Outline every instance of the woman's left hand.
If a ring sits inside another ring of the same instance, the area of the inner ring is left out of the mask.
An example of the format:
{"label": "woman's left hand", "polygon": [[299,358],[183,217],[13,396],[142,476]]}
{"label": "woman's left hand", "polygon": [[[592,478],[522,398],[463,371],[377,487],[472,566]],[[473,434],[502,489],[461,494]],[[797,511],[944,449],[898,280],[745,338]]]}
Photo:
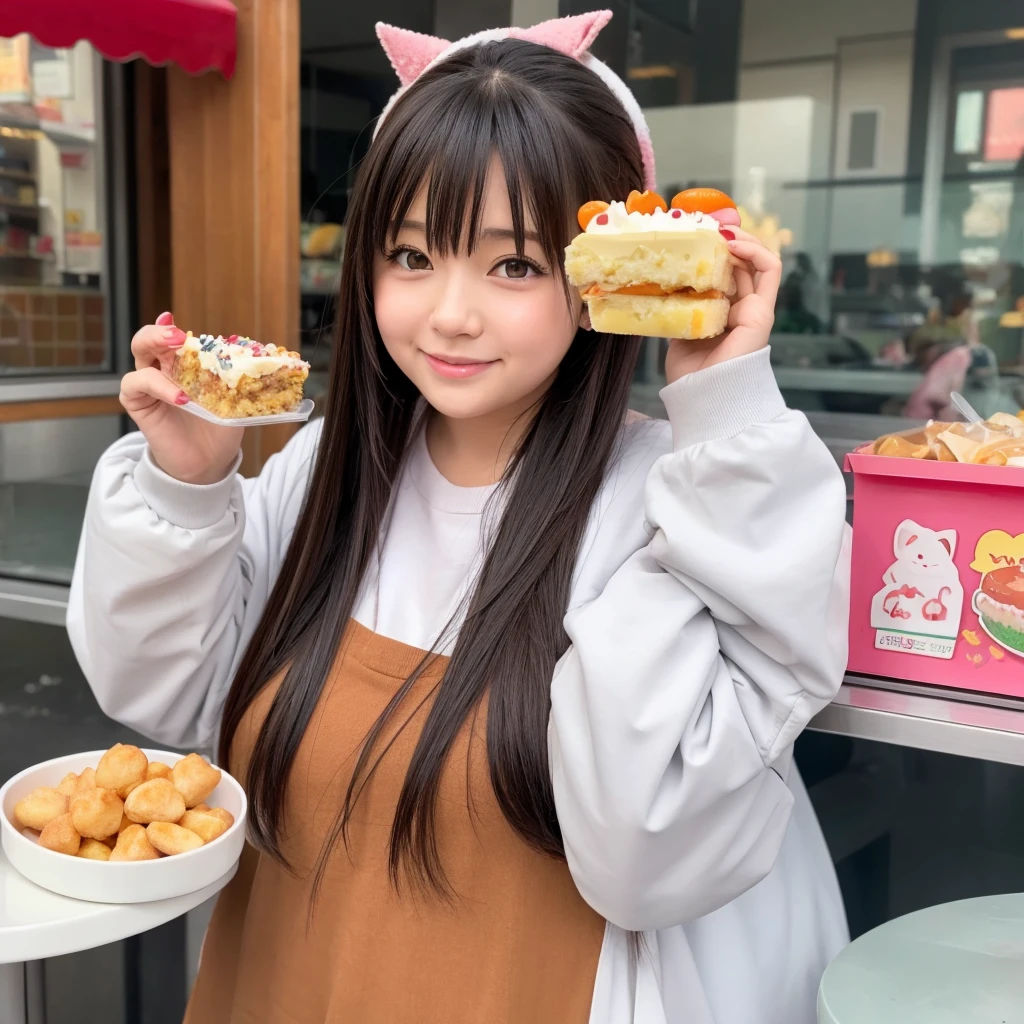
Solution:
{"label": "woman's left hand", "polygon": [[[743,262],[734,267],[736,290],[724,333],[715,338],[695,340],[670,339],[665,368],[667,382],[672,383],[683,377],[727,360],[755,352],[767,346],[774,319],[775,305],[781,280],[782,266],[780,259],[751,234],[731,225],[722,229],[732,256]],[[735,236],[731,240],[726,232]]]}

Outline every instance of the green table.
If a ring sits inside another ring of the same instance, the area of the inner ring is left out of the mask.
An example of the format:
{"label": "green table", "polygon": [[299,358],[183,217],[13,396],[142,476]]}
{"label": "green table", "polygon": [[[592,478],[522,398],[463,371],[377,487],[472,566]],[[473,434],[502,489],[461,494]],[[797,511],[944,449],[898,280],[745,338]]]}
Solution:
{"label": "green table", "polygon": [[826,970],[818,994],[818,1024],[1024,1024],[1024,894],[1008,894],[967,900],[934,906],[887,923],[860,937],[842,952]]}

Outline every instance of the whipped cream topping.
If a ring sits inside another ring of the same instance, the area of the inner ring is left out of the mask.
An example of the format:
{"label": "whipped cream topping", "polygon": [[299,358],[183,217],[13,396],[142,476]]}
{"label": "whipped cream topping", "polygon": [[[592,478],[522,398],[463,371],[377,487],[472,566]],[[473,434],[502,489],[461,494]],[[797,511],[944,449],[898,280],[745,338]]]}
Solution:
{"label": "whipped cream topping", "polygon": [[659,209],[650,214],[634,212],[627,213],[624,202],[614,200],[606,211],[591,218],[587,225],[586,234],[614,234],[656,232],[691,232],[699,230],[719,231],[719,222],[710,215],[701,213],[689,213],[676,209],[666,211]]}
{"label": "whipped cream topping", "polygon": [[249,338],[233,335],[227,338],[203,334],[197,337],[188,331],[183,348],[197,353],[201,367],[217,375],[231,388],[236,387],[243,376],[260,377],[271,374],[284,367],[308,370],[309,364],[287,349],[270,344],[264,345]]}

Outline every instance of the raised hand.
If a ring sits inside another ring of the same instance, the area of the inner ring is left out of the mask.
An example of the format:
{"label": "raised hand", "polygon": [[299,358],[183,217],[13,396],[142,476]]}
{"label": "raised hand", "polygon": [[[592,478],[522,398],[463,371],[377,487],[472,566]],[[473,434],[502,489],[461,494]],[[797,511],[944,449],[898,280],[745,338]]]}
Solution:
{"label": "raised hand", "polygon": [[754,352],[767,346],[774,319],[775,303],[781,281],[782,264],[779,258],[752,235],[731,224],[721,229],[734,261],[736,289],[725,332],[716,338],[696,340],[672,339],[669,344],[665,368],[667,381],[671,383],[687,375],[736,357]]}
{"label": "raised hand", "polygon": [[238,453],[245,428],[231,428],[211,424],[180,409],[189,399],[169,377],[176,353],[184,343],[185,335],[174,323],[171,313],[163,313],[155,324],[142,327],[131,341],[136,368],[121,380],[120,402],[146,438],[154,461],[167,474],[181,481],[198,484],[215,483],[226,476]]}

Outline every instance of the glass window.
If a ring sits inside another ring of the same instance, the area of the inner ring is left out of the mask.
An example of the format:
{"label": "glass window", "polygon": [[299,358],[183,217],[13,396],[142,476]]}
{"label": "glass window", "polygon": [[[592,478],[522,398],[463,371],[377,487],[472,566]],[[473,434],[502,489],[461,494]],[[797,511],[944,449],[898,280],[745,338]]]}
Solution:
{"label": "glass window", "polygon": [[370,144],[375,119],[399,83],[375,35],[373,23],[378,20],[427,34],[434,33],[435,4],[426,0],[385,0],[364,16],[338,17],[337,7],[322,0],[301,0],[301,273],[302,351],[312,367],[306,393],[317,400],[325,389],[334,314],[334,299],[339,282],[345,218],[355,168]]}
{"label": "glass window", "polygon": [[0,375],[52,374],[109,369],[108,312],[104,266],[105,227],[103,153],[101,144],[102,64],[90,44],[83,42],[69,49],[50,49],[23,35],[12,38],[0,38]]}
{"label": "glass window", "polygon": [[45,420],[38,419],[0,424],[0,577],[66,585],[70,583],[92,472],[100,455],[121,434],[121,418],[118,414]]}
{"label": "glass window", "polygon": [[[813,4],[803,0],[738,0],[684,5],[644,0],[630,5],[630,28],[619,46],[600,54],[626,76],[648,115],[658,162],[659,189],[666,195],[698,183],[729,191],[741,207],[744,226],[782,253],[784,272],[772,341],[772,361],[789,405],[804,409],[838,455],[862,440],[929,418],[954,417],[948,394],[960,390],[983,415],[1020,410],[1024,392],[1024,20],[1005,5],[981,0],[968,11],[953,0],[868,0],[859,4]],[[657,414],[664,343],[653,339],[638,371],[634,406]],[[572,13],[601,6],[574,2]]]}

